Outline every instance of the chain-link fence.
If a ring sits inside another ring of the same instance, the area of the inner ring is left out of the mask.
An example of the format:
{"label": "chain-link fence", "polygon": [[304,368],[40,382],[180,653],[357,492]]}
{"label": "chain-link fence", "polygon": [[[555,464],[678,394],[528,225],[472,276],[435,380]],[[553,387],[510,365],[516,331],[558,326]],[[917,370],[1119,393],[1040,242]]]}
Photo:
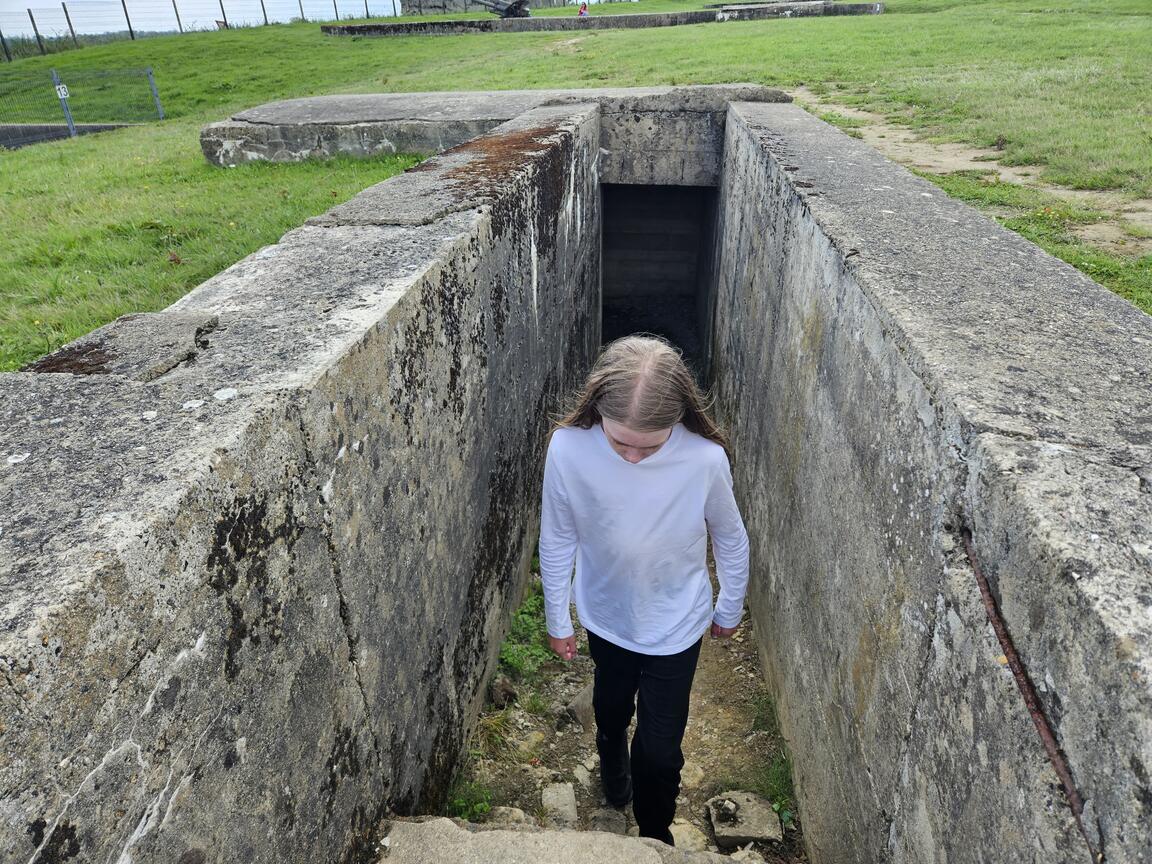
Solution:
{"label": "chain-link fence", "polygon": [[[22,10],[0,9],[0,58],[11,60],[118,40],[208,30],[256,26],[300,20],[323,21],[386,17],[417,11],[418,0],[407,2],[400,0],[66,0],[57,4],[30,7]],[[429,12],[434,1],[444,6],[444,0],[428,0]]]}
{"label": "chain-link fence", "polygon": [[0,77],[0,148],[10,149],[34,143],[90,133],[164,118],[163,111],[153,73],[150,69],[70,71],[62,77],[54,70],[31,73],[6,73]]}
{"label": "chain-link fence", "polygon": [[[199,31],[304,21],[328,22],[355,19],[477,11],[484,7],[472,0],[66,0],[57,4],[29,7],[22,10],[0,9],[0,58],[10,61],[24,57],[58,52],[111,41]],[[532,7],[562,6],[575,0],[532,0]],[[610,0],[591,0],[595,2],[614,2]]]}

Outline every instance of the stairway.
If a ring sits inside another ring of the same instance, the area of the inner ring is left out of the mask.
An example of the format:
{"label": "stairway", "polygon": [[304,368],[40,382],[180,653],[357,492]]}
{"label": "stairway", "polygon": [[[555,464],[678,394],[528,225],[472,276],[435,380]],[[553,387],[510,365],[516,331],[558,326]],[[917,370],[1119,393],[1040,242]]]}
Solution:
{"label": "stairway", "polygon": [[656,840],[619,835],[605,832],[546,829],[529,826],[491,828],[469,823],[459,824],[448,818],[433,817],[420,821],[393,821],[388,825],[381,846],[380,864],[730,864],[732,858],[709,852],[682,851]]}

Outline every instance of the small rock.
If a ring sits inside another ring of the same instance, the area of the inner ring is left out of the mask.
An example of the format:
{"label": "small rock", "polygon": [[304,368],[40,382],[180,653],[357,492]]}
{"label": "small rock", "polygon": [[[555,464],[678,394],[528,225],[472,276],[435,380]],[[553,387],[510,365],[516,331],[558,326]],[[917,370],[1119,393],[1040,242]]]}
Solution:
{"label": "small rock", "polygon": [[140,418],[146,421],[151,421],[157,419],[158,415],[158,411],[153,410],[149,410],[142,413]]}
{"label": "small rock", "polygon": [[687,851],[706,851],[708,844],[706,836],[696,826],[686,822],[675,822],[669,827],[675,842],[675,848]]}
{"label": "small rock", "polygon": [[570,717],[586,729],[593,729],[595,720],[592,699],[593,685],[590,681],[584,688],[580,690],[567,706],[566,710]]}
{"label": "small rock", "polygon": [[218,401],[228,401],[234,398],[238,395],[238,390],[234,387],[225,387],[213,392],[212,397]]}
{"label": "small rock", "polygon": [[732,853],[730,857],[732,861],[745,862],[745,864],[762,864],[765,860],[760,854],[750,847]]}
{"label": "small rock", "polygon": [[598,756],[594,754],[584,759],[582,763],[583,767],[590,772],[594,770],[598,763]]}
{"label": "small rock", "polygon": [[492,808],[488,815],[487,822],[495,824],[534,824],[534,822],[523,810],[515,807],[497,806]]}
{"label": "small rock", "polygon": [[506,707],[518,698],[518,694],[510,679],[506,676],[502,675],[494,679],[489,688],[489,699],[493,706],[501,709]]}
{"label": "small rock", "polygon": [[627,834],[627,820],[624,812],[611,808],[601,808],[594,811],[590,819],[589,830],[623,835]]}
{"label": "small rock", "polygon": [[681,771],[681,787],[685,789],[693,789],[697,788],[704,782],[705,776],[704,770],[697,764],[690,761],[686,761]]}
{"label": "small rock", "polygon": [[559,702],[553,702],[549,708],[549,715],[555,718],[554,728],[558,731],[564,729],[573,722],[573,716],[568,712],[566,704]]}
{"label": "small rock", "polygon": [[627,836],[635,837],[639,837],[639,829],[637,826],[633,826],[628,828],[626,832]]}
{"label": "small rock", "polygon": [[194,410],[202,407],[205,403],[205,401],[200,399],[193,399],[185,402],[181,405],[183,410]]}
{"label": "small rock", "polygon": [[717,802],[713,812],[717,821],[725,823],[736,823],[739,813],[739,805],[731,799],[724,799]]}
{"label": "small rock", "polygon": [[578,820],[577,806],[574,789],[571,783],[554,783],[543,788],[541,797],[543,808],[548,814],[549,820],[552,824],[562,827],[575,827]]}
{"label": "small rock", "polygon": [[706,803],[713,826],[716,842],[722,849],[730,849],[756,841],[779,842],[783,840],[783,833],[779,819],[768,801],[750,793],[741,791],[732,791],[712,798]]}
{"label": "small rock", "polygon": [[28,459],[31,454],[26,452],[24,453],[15,453],[8,456],[7,459],[8,464],[18,464]]}
{"label": "small rock", "polygon": [[589,770],[582,764],[577,764],[573,770],[573,774],[577,782],[585,789],[590,789],[592,785],[591,774]]}

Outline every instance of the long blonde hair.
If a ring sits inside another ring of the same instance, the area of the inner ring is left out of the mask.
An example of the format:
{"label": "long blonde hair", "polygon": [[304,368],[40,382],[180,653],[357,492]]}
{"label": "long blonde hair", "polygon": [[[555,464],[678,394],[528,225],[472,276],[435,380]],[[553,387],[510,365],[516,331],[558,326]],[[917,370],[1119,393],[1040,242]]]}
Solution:
{"label": "long blonde hair", "polygon": [[709,406],[677,349],[663,338],[649,335],[632,335],[615,340],[607,345],[599,356],[571,410],[555,422],[558,427],[591,428],[605,417],[638,432],[658,431],[682,422],[688,430],[728,448],[727,437],[709,414]]}

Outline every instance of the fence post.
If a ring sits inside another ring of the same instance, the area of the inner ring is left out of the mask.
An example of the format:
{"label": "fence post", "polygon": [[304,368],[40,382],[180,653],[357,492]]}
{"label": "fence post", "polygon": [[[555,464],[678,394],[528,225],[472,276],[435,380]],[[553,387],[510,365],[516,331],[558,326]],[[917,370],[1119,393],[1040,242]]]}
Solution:
{"label": "fence post", "polygon": [[219,5],[221,12],[225,29],[229,29],[229,25],[224,6],[223,0],[219,0]]}
{"label": "fence post", "polygon": [[126,0],[121,0],[122,6],[129,31],[131,40],[135,40],[135,34],[130,20],[126,3]]}
{"label": "fence post", "polygon": [[302,0],[298,0],[301,21],[306,23],[307,19],[305,14]]}
{"label": "fence post", "polygon": [[337,0],[333,0],[333,4],[335,19],[338,23],[339,19],[339,13],[337,5]]}
{"label": "fence post", "polygon": [[67,8],[66,2],[62,2],[61,5],[63,9],[67,24],[69,28],[75,47],[78,48],[79,46],[75,31],[70,18],[70,15]]}
{"label": "fence post", "polygon": [[0,31],[0,49],[9,63],[13,62],[9,47],[3,35],[2,31]]}
{"label": "fence post", "polygon": [[145,71],[150,88],[152,96],[158,115],[158,119],[163,120],[165,117],[155,81],[152,67],[147,67]]}
{"label": "fence post", "polygon": [[31,9],[27,10],[30,19],[39,48],[40,54],[44,55],[47,53],[40,33],[37,26]]}
{"label": "fence post", "polygon": [[398,17],[398,12],[396,4],[396,0],[392,0],[393,15],[394,17]]}
{"label": "fence post", "polygon": [[177,21],[179,32],[183,35],[183,30],[182,23],[178,9],[177,0],[172,0],[172,4],[175,15]]}
{"label": "fence post", "polygon": [[59,76],[55,69],[50,70],[53,82],[69,131],[70,137],[77,137],[77,133],[68,102],[68,93],[67,88],[63,85]]}
{"label": "fence post", "polygon": [[368,0],[364,0],[364,6],[365,18],[369,18],[370,16],[368,5]]}
{"label": "fence post", "polygon": [[269,23],[264,0],[260,0],[260,4],[262,12],[264,25],[267,26]]}

